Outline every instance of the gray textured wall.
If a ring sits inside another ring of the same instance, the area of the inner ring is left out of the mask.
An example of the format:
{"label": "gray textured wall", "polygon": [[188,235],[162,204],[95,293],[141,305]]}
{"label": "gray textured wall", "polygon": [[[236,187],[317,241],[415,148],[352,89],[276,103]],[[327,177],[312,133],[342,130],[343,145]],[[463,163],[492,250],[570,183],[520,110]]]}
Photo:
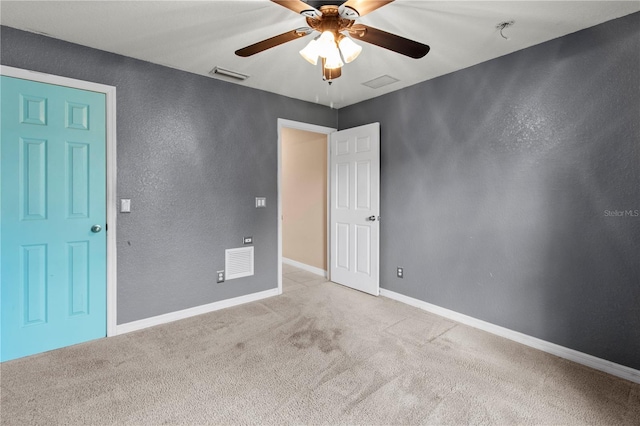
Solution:
{"label": "gray textured wall", "polygon": [[[338,111],[340,129],[377,121],[382,124],[381,284],[385,288],[609,360],[640,369],[640,218],[606,216],[605,210],[640,210],[640,13],[599,26]],[[336,112],[322,107],[3,27],[0,63],[117,86],[118,90],[118,197],[132,197],[133,213],[119,216],[119,324],[274,287],[276,277],[276,117],[336,126]],[[253,234],[256,244],[256,276],[213,285],[213,272],[223,265],[223,248],[237,246],[240,236]],[[256,194],[269,197],[267,210],[252,209]],[[395,279],[395,266],[405,266],[406,279]]]}
{"label": "gray textured wall", "polygon": [[[610,22],[393,93],[339,110],[339,129],[380,121],[382,134],[381,183],[381,287],[634,368],[640,368],[640,217],[607,215],[606,210],[640,210],[640,13]],[[395,266],[405,266],[405,279],[395,279]]]}
{"label": "gray textured wall", "polygon": [[[123,323],[277,287],[277,117],[333,127],[337,126],[337,111],[331,109],[252,89],[8,28],[1,27],[1,64],[111,85],[117,87],[118,184],[117,197],[132,199],[132,214],[118,214],[118,323]],[[224,249],[241,246],[242,236],[253,235],[255,244],[255,275],[215,285],[215,271],[224,267]],[[254,196],[267,196],[267,209],[255,209]]]}

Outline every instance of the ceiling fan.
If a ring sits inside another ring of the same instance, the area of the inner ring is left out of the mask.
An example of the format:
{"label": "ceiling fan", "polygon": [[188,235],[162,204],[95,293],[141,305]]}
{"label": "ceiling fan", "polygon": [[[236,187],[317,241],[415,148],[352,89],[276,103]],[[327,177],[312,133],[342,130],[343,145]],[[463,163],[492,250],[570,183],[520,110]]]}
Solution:
{"label": "ceiling fan", "polygon": [[307,36],[316,31],[320,33],[299,53],[314,66],[320,57],[322,61],[323,79],[329,82],[341,76],[341,69],[344,64],[353,61],[363,49],[343,33],[348,33],[353,39],[363,41],[416,59],[424,57],[430,50],[430,46],[356,22],[358,18],[394,1],[394,0],[333,0],[328,1],[270,0],[306,17],[307,26],[295,29],[240,49],[235,52],[238,56],[247,57],[287,42]]}

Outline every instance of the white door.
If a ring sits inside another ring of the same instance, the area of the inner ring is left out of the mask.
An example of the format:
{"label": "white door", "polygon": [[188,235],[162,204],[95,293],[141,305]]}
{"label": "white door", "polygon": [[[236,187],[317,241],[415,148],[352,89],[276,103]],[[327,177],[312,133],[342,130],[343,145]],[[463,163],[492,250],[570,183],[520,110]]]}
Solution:
{"label": "white door", "polygon": [[332,133],[330,137],[331,145],[330,153],[331,175],[331,251],[330,274],[332,281],[373,295],[379,295],[379,195],[380,173],[380,123],[374,123]]}

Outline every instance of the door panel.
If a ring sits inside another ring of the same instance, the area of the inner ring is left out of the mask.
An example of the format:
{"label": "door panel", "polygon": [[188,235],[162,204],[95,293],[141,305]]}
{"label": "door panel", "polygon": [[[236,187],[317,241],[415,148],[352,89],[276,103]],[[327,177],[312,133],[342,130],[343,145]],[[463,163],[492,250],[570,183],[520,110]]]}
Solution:
{"label": "door panel", "polygon": [[356,233],[356,272],[370,276],[372,275],[371,266],[371,227],[369,226],[355,225]]}
{"label": "door panel", "polygon": [[337,132],[331,134],[331,227],[332,231],[331,270],[331,280],[338,283],[375,295],[379,295],[379,172],[380,168],[379,149],[379,122]]}
{"label": "door panel", "polygon": [[356,168],[356,185],[355,183],[356,191],[356,209],[370,211],[371,209],[371,165],[370,161],[360,161],[355,164]]}
{"label": "door panel", "polygon": [[345,271],[349,271],[349,256],[350,252],[349,235],[349,224],[343,223],[336,223],[336,234],[335,239],[336,257],[335,268],[341,269]]}
{"label": "door panel", "polygon": [[349,163],[342,163],[337,165],[336,190],[336,208],[339,209],[348,210],[350,205],[349,204],[350,199],[349,170]]}
{"label": "door panel", "polygon": [[38,324],[47,322],[47,313],[46,296],[47,290],[46,281],[47,249],[47,245],[32,245],[30,246],[22,246],[21,260],[20,264],[22,267],[24,291],[24,299],[23,318],[22,325]]}
{"label": "door panel", "polygon": [[106,336],[106,231],[91,232],[92,225],[97,224],[104,228],[106,220],[106,154],[105,95],[93,92],[2,76],[2,125],[0,154],[1,198],[0,272],[1,280],[2,331],[0,360],[4,361],[101,337]]}

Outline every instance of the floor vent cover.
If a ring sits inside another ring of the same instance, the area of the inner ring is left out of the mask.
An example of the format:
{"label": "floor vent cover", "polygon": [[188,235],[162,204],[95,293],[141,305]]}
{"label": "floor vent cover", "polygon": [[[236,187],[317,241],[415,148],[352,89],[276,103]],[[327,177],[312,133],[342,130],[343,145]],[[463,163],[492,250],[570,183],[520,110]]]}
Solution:
{"label": "floor vent cover", "polygon": [[246,247],[230,249],[225,250],[225,264],[226,280],[234,279],[254,275],[254,246]]}

